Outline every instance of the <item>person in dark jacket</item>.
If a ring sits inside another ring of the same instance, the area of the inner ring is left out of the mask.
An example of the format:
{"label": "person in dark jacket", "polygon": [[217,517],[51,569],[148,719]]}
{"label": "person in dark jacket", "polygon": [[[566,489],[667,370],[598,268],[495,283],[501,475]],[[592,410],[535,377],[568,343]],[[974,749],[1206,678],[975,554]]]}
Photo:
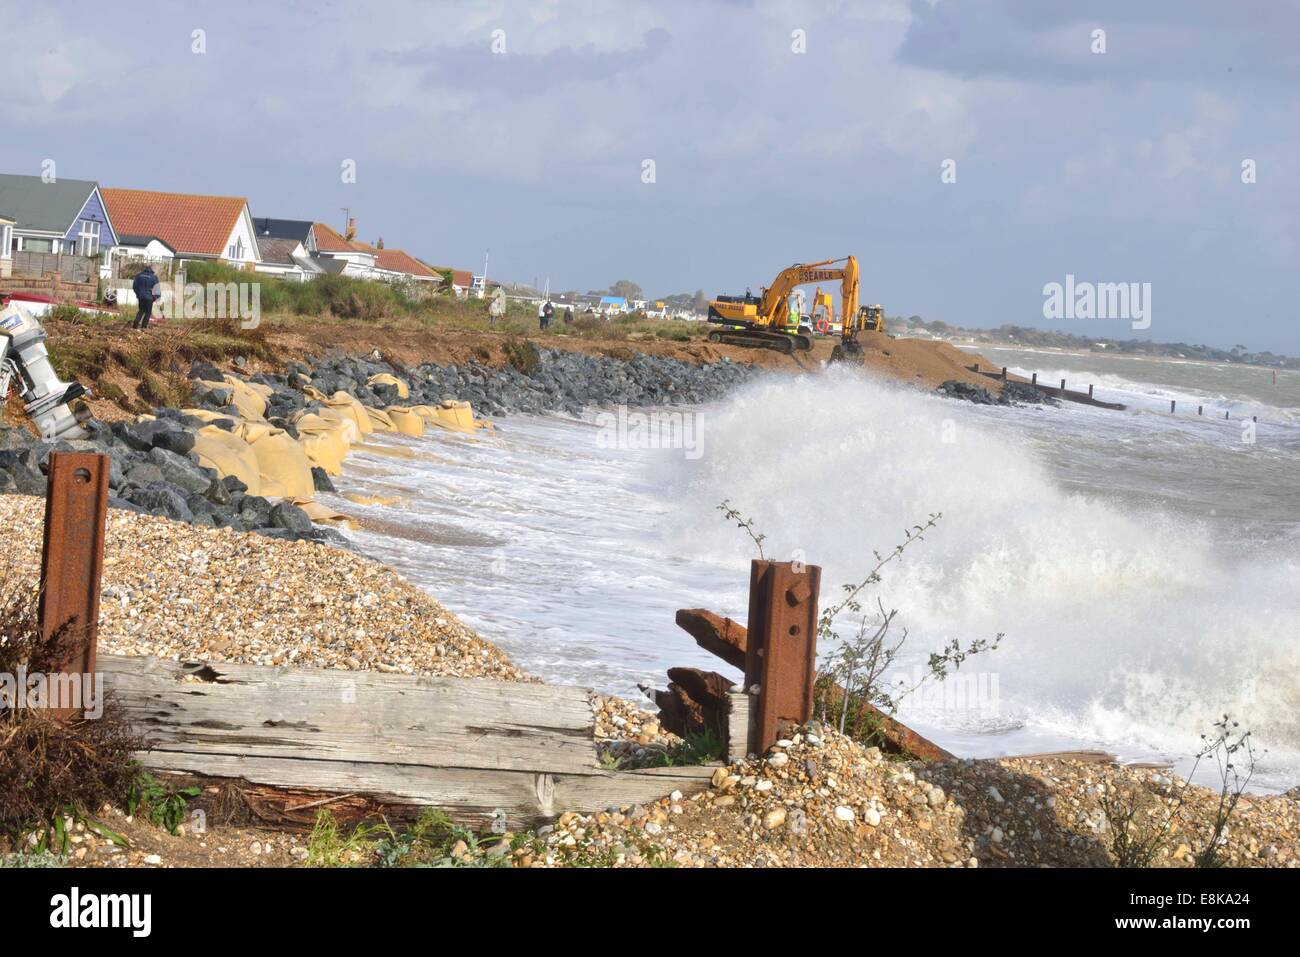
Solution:
{"label": "person in dark jacket", "polygon": [[133,323],[133,328],[144,330],[148,328],[151,319],[153,306],[156,296],[156,291],[160,286],[159,281],[151,266],[146,266],[136,277],[133,283],[133,291],[139,303],[138,313]]}

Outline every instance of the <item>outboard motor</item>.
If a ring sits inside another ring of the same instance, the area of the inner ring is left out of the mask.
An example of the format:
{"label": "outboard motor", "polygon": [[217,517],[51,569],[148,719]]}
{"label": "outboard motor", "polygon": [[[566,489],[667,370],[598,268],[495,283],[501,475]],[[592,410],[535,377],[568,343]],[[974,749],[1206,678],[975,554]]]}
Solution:
{"label": "outboard motor", "polygon": [[27,413],[34,421],[43,438],[49,441],[60,439],[76,440],[86,438],[87,434],[80,426],[92,417],[89,408],[79,399],[87,393],[81,383],[64,383],[54,372],[45,344],[47,335],[43,326],[21,307],[11,302],[0,314],[0,402],[7,398],[11,384],[16,382]]}

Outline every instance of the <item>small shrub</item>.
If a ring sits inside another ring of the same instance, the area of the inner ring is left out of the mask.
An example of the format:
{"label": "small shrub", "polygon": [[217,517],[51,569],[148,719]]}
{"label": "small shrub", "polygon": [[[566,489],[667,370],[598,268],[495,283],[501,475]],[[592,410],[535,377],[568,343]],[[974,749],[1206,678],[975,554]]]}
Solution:
{"label": "small shrub", "polygon": [[[100,717],[61,719],[47,708],[12,707],[7,701],[0,712],[0,835],[15,839],[34,832],[43,832],[43,847],[66,845],[65,818],[78,816],[124,794],[133,774],[131,755],[147,747],[145,742],[131,731],[124,711],[110,695],[105,695]],[[10,595],[0,597],[0,674],[16,675],[21,666],[30,674],[53,674],[81,648],[84,631],[74,623],[58,631],[48,642],[41,637],[34,600]]]}
{"label": "small shrub", "polygon": [[503,347],[508,363],[522,374],[530,376],[536,371],[539,363],[539,356],[534,346],[527,340],[512,336],[505,341]]}
{"label": "small shrub", "polygon": [[177,789],[164,784],[142,769],[138,769],[127,790],[126,809],[129,815],[144,814],[154,825],[165,828],[171,835],[176,835],[179,827],[184,821],[189,801],[201,794],[199,788],[190,786]]}
{"label": "small shrub", "polygon": [[1100,797],[1099,804],[1109,826],[1110,849],[1118,868],[1149,868],[1158,855],[1171,843],[1173,835],[1172,820],[1160,800],[1142,787],[1132,784],[1124,784]]}

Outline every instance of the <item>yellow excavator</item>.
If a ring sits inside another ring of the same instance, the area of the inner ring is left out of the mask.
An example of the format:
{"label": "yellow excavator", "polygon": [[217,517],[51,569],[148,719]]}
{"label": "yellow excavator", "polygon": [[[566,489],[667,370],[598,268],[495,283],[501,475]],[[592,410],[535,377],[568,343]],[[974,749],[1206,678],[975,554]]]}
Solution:
{"label": "yellow excavator", "polygon": [[[773,349],[786,353],[812,350],[812,334],[800,331],[796,325],[789,322],[790,296],[796,287],[806,284],[840,280],[841,339],[832,356],[832,361],[860,357],[862,350],[855,336],[862,329],[883,330],[882,310],[880,306],[858,307],[859,266],[856,257],[851,256],[795,265],[781,271],[759,297],[746,292],[744,296],[719,296],[709,305],[708,320],[724,327],[709,334],[712,342]],[[818,293],[829,314],[829,294]],[[814,312],[819,302],[814,298]]]}

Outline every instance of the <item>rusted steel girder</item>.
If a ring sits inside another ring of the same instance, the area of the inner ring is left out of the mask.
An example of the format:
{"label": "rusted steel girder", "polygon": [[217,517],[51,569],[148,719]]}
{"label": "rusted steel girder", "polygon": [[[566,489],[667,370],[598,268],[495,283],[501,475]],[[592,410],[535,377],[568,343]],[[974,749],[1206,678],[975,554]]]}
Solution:
{"label": "rusted steel girder", "polygon": [[676,614],[676,623],[693,637],[699,646],[741,671],[746,668],[747,629],[730,618],[723,617],[704,609],[679,609]]}
{"label": "rusted steel girder", "polygon": [[[703,609],[681,609],[676,614],[677,624],[694,637],[698,645],[743,671],[748,647],[748,631],[743,625]],[[876,728],[882,749],[890,753],[934,761],[950,759],[953,755],[879,709],[863,697],[855,703],[857,711],[856,717],[867,717]],[[831,683],[827,688],[826,703],[831,713],[838,713],[844,693],[840,686]]]}
{"label": "rusted steel girder", "polygon": [[820,567],[798,563],[756,560],[751,563],[750,595],[745,670],[746,688],[758,687],[756,740],[750,744],[757,754],[763,754],[792,727],[806,723],[812,715],[815,675]]}
{"label": "rusted steel girder", "polygon": [[[108,456],[96,453],[54,452],[49,456],[48,479],[39,603],[39,618],[42,637],[47,642],[68,628],[78,641],[78,648],[62,666],[64,673],[94,676],[110,465]],[[80,707],[55,708],[61,716],[72,716],[89,706],[96,691],[92,679],[82,678]]]}

